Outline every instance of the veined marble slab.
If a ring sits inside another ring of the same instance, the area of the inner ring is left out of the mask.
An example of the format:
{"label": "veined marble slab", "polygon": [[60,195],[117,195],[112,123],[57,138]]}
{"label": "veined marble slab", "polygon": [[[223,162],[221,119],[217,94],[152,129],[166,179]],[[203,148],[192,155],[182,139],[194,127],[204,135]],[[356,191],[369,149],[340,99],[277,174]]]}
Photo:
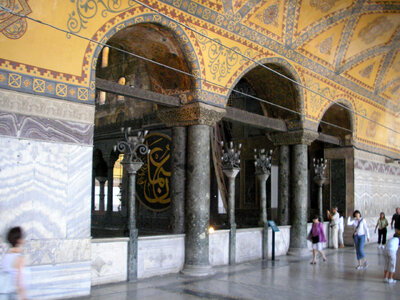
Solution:
{"label": "veined marble slab", "polygon": [[225,265],[229,264],[229,230],[218,230],[209,234],[209,256],[210,264],[214,266],[219,265]]}
{"label": "veined marble slab", "polygon": [[30,270],[30,286],[28,290],[28,295],[33,299],[52,299],[90,295],[91,282],[90,261],[85,261],[75,263],[50,265],[34,266],[29,268]]}
{"label": "veined marble slab", "polygon": [[26,233],[26,239],[31,240],[73,238],[88,238],[90,234],[90,217],[92,148],[87,146],[51,143],[0,137],[0,231],[3,235],[6,229],[12,226],[22,226]]}
{"label": "veined marble slab", "polygon": [[250,228],[248,229],[238,229],[236,235],[236,262],[239,263],[247,261],[256,260],[262,258],[262,228]]}
{"label": "veined marble slab", "polygon": [[115,282],[126,281],[127,279],[127,261],[128,238],[116,238],[114,239],[96,239],[92,240],[91,249],[92,249],[91,274],[91,284],[96,285]]}
{"label": "veined marble slab", "polygon": [[181,234],[182,235],[171,235],[147,237],[139,237],[138,246],[138,278],[144,278],[178,272],[183,268],[185,251],[184,253],[185,245],[184,240],[185,236]]}

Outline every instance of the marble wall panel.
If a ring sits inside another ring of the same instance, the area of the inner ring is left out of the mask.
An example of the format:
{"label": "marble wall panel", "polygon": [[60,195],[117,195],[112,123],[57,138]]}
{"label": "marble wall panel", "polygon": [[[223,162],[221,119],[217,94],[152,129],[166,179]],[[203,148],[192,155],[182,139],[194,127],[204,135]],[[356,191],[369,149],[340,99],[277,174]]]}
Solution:
{"label": "marble wall panel", "polygon": [[30,116],[0,111],[0,135],[7,136],[11,136],[19,138],[39,140],[45,141],[73,143],[91,145],[93,144],[93,125],[91,124],[80,123],[69,121],[56,120],[34,116]]}
{"label": "marble wall panel", "polygon": [[225,265],[229,264],[229,230],[218,230],[209,234],[209,256],[210,264],[214,266],[219,265]]}
{"label": "marble wall panel", "polygon": [[92,285],[95,285],[123,281],[127,281],[127,260],[128,238],[115,238],[113,239],[96,239],[92,240],[91,249],[92,256],[91,261],[91,275]]}
{"label": "marble wall panel", "polygon": [[262,258],[262,228],[251,228],[249,229],[238,229],[236,239],[236,262],[239,263],[247,261],[256,260]]}
{"label": "marble wall panel", "polygon": [[85,262],[80,262],[64,264],[53,264],[29,267],[31,280],[28,294],[31,299],[54,299],[61,298],[85,296],[90,294],[91,282],[90,261],[83,261]]}
{"label": "marble wall panel", "polygon": [[138,246],[138,278],[143,278],[162,275],[170,273],[177,273],[182,269],[184,262],[184,235],[166,235],[164,236],[139,237]]}
{"label": "marble wall panel", "polygon": [[0,232],[3,233],[9,226],[20,225],[26,230],[27,240],[36,239],[46,239],[75,238],[89,237],[90,223],[90,200],[91,164],[92,148],[85,146],[50,143],[28,140],[20,140],[12,138],[0,138],[0,220]]}
{"label": "marble wall panel", "polygon": [[[360,210],[368,225],[371,237],[371,242],[377,241],[377,234],[374,234],[374,229],[379,216],[380,212],[384,212],[390,224],[391,219],[396,207],[400,206],[400,167],[392,164],[385,164],[376,160],[355,159],[354,179],[355,201],[355,209]],[[389,229],[388,236],[394,233]]]}

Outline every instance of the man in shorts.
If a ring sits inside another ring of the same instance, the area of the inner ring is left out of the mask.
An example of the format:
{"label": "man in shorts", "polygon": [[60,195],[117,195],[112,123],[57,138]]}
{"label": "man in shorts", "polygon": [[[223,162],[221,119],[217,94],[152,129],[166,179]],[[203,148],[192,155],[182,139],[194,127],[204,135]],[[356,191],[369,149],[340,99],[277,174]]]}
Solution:
{"label": "man in shorts", "polygon": [[384,254],[385,261],[384,276],[384,281],[390,283],[396,283],[396,280],[393,279],[393,275],[395,271],[396,264],[396,260],[397,252],[399,247],[400,239],[399,240],[400,235],[400,231],[396,231],[394,237],[390,239],[387,243],[383,254]]}

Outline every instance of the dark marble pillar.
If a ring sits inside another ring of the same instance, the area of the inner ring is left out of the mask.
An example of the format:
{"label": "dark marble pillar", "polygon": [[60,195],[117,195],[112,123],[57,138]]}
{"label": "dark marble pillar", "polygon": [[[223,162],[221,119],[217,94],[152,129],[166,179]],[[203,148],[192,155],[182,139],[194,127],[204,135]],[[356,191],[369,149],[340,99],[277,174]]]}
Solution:
{"label": "dark marble pillar", "polygon": [[307,248],[307,209],[308,203],[307,198],[308,176],[308,161],[307,152],[308,146],[305,144],[293,145],[292,152],[292,187],[293,191],[292,214],[293,215],[290,237],[290,246],[288,254],[302,256],[310,254]]}
{"label": "dark marble pillar", "polygon": [[95,178],[99,181],[100,194],[99,192],[99,209],[100,211],[104,211],[105,209],[105,183],[107,180],[107,178],[105,177],[101,177],[99,176]]}
{"label": "dark marble pillar", "polygon": [[288,145],[281,145],[279,148],[279,178],[278,185],[279,183],[278,198],[278,223],[281,225],[289,225],[289,208],[290,206],[289,201],[290,179],[289,181],[290,171],[290,149]]}
{"label": "dark marble pillar", "polygon": [[186,228],[185,251],[185,264],[182,272],[187,275],[194,276],[203,276],[211,274],[212,270],[209,261],[209,237],[208,233],[209,221],[210,197],[210,127],[206,125],[193,125],[188,127],[187,172],[186,199]]}
{"label": "dark marble pillar", "polygon": [[266,181],[268,180],[270,173],[265,173],[267,174],[258,174],[256,175],[257,181],[257,189],[258,197],[260,204],[260,216],[259,225],[263,228],[262,251],[262,258],[264,259],[268,259],[268,230],[267,207],[267,200],[266,185]]}
{"label": "dark marble pillar", "polygon": [[185,211],[185,180],[186,158],[186,127],[173,127],[172,130],[171,161],[171,199],[172,221],[172,232],[176,234],[184,233]]}
{"label": "dark marble pillar", "polygon": [[113,170],[115,161],[111,159],[111,160],[108,166],[107,175],[108,184],[107,193],[107,214],[111,214],[113,210],[113,182],[114,184],[113,175]]}
{"label": "dark marble pillar", "polygon": [[231,169],[224,169],[223,171],[228,178],[228,217],[230,230],[229,249],[229,264],[234,265],[236,262],[236,233],[235,210],[235,179],[240,170],[240,169],[233,168]]}
{"label": "dark marble pillar", "polygon": [[135,198],[136,178],[136,174],[143,164],[144,163],[138,162],[132,162],[127,159],[126,161],[122,161],[123,166],[126,171],[128,175],[128,189],[127,193],[128,197],[128,225],[129,231],[128,254],[128,281],[133,281],[137,279],[137,263],[138,241],[138,231],[136,225],[136,203]]}

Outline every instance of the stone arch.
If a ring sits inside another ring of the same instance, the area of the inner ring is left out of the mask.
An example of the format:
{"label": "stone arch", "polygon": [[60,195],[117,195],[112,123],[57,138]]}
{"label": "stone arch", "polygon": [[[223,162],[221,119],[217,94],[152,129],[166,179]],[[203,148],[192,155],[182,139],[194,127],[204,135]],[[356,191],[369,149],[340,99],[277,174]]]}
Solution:
{"label": "stone arch", "polygon": [[[266,65],[268,64],[277,66],[283,69],[289,76],[289,78],[292,77],[291,79],[301,84],[303,83],[300,76],[296,69],[285,59],[278,57],[269,57],[258,60],[258,63],[253,63],[244,70],[239,73],[240,74],[235,74],[236,79],[233,82],[229,88],[229,92],[226,97],[226,101],[225,106],[230,95],[235,86],[239,83],[240,80],[246,76],[250,72],[256,68],[261,66],[258,64]],[[289,83],[290,82],[294,86],[296,93],[296,111],[304,115],[304,92],[302,87],[286,79],[281,78]]]}
{"label": "stone arch", "polygon": [[[148,13],[137,15],[133,17],[125,17],[128,15],[124,12],[115,16],[100,27],[92,37],[93,40],[101,41],[105,45],[110,38],[123,29],[133,25],[146,23],[155,24],[167,29],[171,32],[176,39],[183,53],[191,74],[192,74],[198,77],[192,80],[192,91],[201,90],[201,80],[199,79],[200,75],[200,66],[198,57],[194,47],[189,37],[180,25],[177,24],[167,18],[154,13]],[[87,69],[89,72],[91,94],[94,94],[95,89],[96,66],[98,57],[104,45],[89,43],[84,55],[83,70],[83,74]],[[90,64],[90,68],[86,67]],[[122,22],[118,20],[123,19]]]}
{"label": "stone arch", "polygon": [[[318,122],[318,131],[319,131],[340,137],[342,138],[344,142],[351,142],[354,137],[356,123],[354,111],[354,106],[352,102],[341,96],[333,102],[328,102],[326,106],[321,110],[320,116]],[[324,124],[324,123],[320,121],[326,121],[335,125],[346,128],[348,131],[338,128],[337,130],[328,124]],[[332,118],[337,117],[334,119]]]}

